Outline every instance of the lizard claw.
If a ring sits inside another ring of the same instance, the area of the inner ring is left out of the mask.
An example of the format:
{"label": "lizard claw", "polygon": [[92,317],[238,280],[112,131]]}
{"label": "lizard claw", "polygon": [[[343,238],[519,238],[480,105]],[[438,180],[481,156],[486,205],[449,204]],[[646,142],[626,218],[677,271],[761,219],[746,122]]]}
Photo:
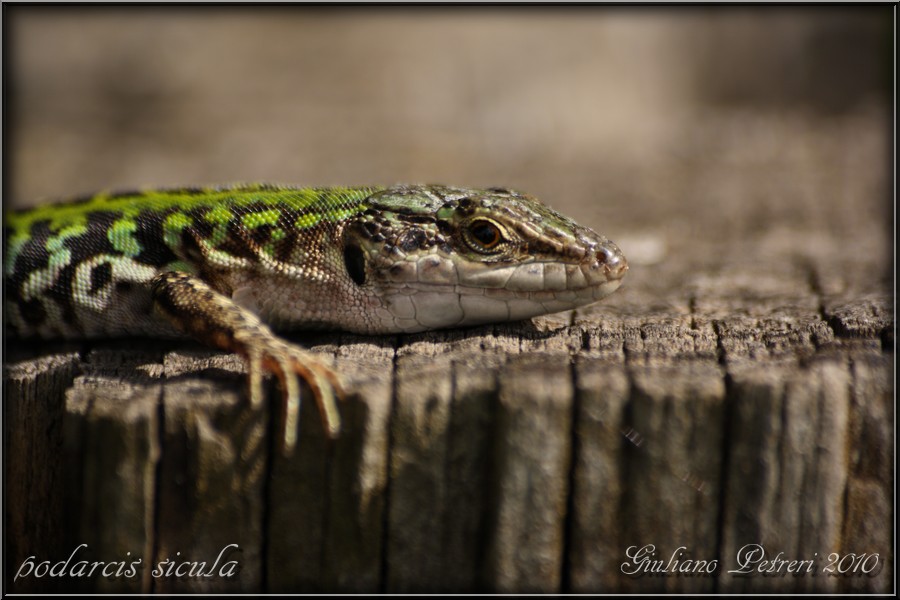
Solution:
{"label": "lizard claw", "polygon": [[307,383],[317,403],[326,435],[332,440],[340,434],[341,424],[340,416],[337,406],[337,398],[342,397],[343,391],[336,373],[313,354],[274,338],[270,338],[268,347],[260,353],[259,358],[250,357],[251,402],[258,404],[253,387],[255,381],[260,380],[262,370],[274,373],[279,380],[283,398],[282,411],[282,451],[289,456],[296,445],[299,420],[301,397],[300,378]]}

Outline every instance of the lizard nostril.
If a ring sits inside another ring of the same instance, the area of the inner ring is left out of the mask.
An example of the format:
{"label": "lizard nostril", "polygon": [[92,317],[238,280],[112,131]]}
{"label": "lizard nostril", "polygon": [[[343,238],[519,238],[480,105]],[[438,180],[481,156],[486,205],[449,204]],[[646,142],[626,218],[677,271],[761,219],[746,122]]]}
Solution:
{"label": "lizard nostril", "polygon": [[620,277],[627,269],[627,265],[624,257],[615,245],[610,244],[600,246],[597,250],[595,255],[598,266],[603,266],[608,273],[614,277]]}

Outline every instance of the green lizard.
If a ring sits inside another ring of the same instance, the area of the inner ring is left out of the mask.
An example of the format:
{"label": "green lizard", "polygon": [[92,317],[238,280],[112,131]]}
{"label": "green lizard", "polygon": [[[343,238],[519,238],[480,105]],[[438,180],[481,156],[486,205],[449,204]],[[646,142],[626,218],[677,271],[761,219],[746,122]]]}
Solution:
{"label": "green lizard", "polygon": [[283,398],[283,448],[288,452],[295,446],[301,379],[307,382],[317,402],[326,432],[333,437],[340,431],[340,419],[335,398],[341,394],[338,376],[315,355],[277,337],[272,330],[323,328],[371,334],[407,332],[529,318],[591,303],[618,289],[628,265],[615,244],[524,194],[500,188],[480,190],[431,185],[400,185],[391,187],[301,188],[261,184],[225,187],[158,190],[97,195],[25,211],[8,211],[4,217],[4,281],[7,332],[19,338],[92,338],[131,335],[166,337],[189,335],[205,343],[242,355],[248,363],[249,395],[254,407],[262,400],[262,376],[268,371],[279,377]]}

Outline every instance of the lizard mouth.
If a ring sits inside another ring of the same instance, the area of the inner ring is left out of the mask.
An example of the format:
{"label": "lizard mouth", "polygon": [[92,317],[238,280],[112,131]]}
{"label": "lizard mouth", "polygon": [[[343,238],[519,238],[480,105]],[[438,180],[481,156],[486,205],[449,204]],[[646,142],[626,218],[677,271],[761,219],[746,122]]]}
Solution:
{"label": "lizard mouth", "polygon": [[563,298],[574,292],[578,297],[599,299],[618,288],[628,269],[627,260],[616,245],[604,239],[600,242],[592,244],[564,263],[560,259],[534,260],[512,265],[485,269],[480,265],[459,264],[455,269],[460,286],[484,289],[486,295],[493,290],[500,294],[504,291],[516,293],[520,292],[540,294],[549,293]]}
{"label": "lizard mouth", "polygon": [[599,301],[620,287],[622,279],[608,279],[601,283],[574,289],[558,290],[517,291],[504,288],[486,288],[461,285],[431,284],[414,284],[399,286],[383,296],[384,308],[378,311],[384,325],[392,330],[412,333],[430,329],[476,325],[493,322],[522,320],[537,316],[570,310]]}
{"label": "lizard mouth", "polygon": [[[396,282],[383,291],[384,306],[380,316],[383,323],[396,331],[414,332],[437,328],[475,325],[493,322],[519,320],[569,310],[594,303],[612,293],[620,287],[628,266],[620,251],[612,243],[594,249],[580,263],[566,264],[556,261],[537,261],[491,269],[469,269],[456,265],[456,283],[450,283],[435,276],[429,283],[429,262],[419,262],[419,279],[415,281]],[[446,269],[447,263],[434,261],[434,270]]]}

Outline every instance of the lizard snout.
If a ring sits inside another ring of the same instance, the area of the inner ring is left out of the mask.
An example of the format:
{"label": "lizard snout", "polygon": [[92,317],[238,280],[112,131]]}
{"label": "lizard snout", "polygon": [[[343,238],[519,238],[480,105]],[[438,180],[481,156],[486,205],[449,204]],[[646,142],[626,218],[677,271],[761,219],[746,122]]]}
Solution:
{"label": "lizard snout", "polygon": [[620,279],[624,276],[628,269],[627,261],[622,253],[616,245],[608,241],[596,248],[595,255],[596,265],[603,268],[606,272],[609,279],[614,280]]}

